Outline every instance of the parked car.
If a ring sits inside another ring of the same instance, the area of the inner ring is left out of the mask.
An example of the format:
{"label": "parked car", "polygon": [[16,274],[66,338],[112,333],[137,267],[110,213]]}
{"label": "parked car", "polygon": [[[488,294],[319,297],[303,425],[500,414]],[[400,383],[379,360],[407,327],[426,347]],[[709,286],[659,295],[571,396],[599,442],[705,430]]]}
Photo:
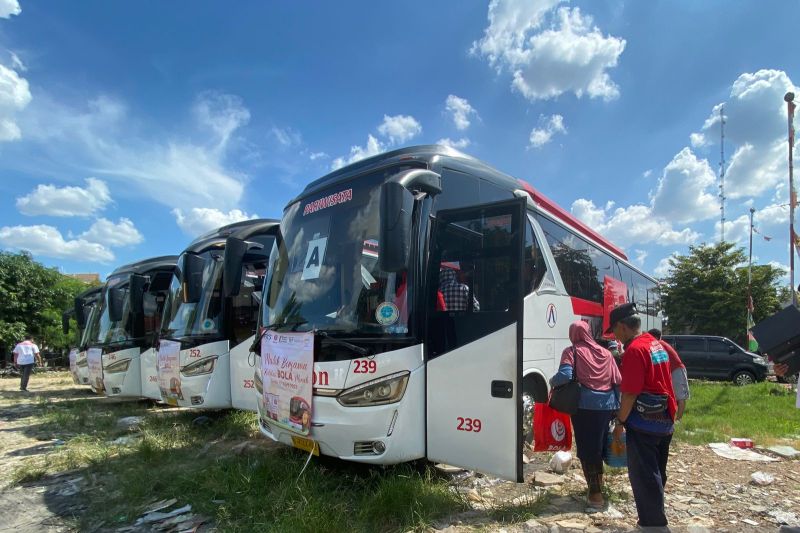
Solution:
{"label": "parked car", "polygon": [[768,373],[768,364],[766,358],[746,350],[727,338],[718,336],[698,335],[664,335],[662,338],[676,349],[686,367],[689,378],[716,380],[729,380],[738,385],[745,385],[765,380]]}

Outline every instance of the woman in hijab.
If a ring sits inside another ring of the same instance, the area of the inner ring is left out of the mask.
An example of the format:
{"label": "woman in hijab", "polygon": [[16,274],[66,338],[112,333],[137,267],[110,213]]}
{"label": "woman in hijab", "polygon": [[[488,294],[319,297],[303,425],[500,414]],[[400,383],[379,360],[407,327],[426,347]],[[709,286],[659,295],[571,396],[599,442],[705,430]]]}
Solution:
{"label": "woman in hijab", "polygon": [[602,509],[606,505],[602,494],[603,480],[603,457],[609,431],[609,425],[619,407],[617,387],[621,382],[621,376],[617,365],[611,353],[596,342],[591,335],[588,323],[579,320],[570,325],[569,336],[572,345],[563,351],[558,372],[551,379],[551,385],[555,387],[569,382],[575,373],[581,389],[578,412],[571,417],[578,454],[588,486],[588,506],[593,509]]}

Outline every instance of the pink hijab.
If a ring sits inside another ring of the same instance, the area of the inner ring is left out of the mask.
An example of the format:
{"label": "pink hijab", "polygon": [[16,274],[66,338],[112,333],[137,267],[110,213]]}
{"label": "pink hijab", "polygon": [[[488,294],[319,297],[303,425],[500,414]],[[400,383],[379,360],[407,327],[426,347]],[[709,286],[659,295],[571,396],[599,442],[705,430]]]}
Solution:
{"label": "pink hijab", "polygon": [[560,364],[568,364],[576,367],[573,358],[573,352],[578,356],[577,369],[577,378],[580,384],[594,390],[605,391],[621,383],[621,375],[612,354],[606,349],[600,346],[592,337],[588,323],[581,321],[576,321],[569,326],[569,336],[572,346],[567,348],[563,351]]}

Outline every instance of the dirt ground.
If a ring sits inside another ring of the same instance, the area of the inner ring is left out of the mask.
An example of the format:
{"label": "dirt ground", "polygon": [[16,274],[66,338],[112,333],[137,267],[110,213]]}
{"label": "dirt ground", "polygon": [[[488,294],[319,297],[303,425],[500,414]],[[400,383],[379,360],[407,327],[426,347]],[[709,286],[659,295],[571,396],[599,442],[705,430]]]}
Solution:
{"label": "dirt ground", "polygon": [[[692,446],[678,443],[673,445],[669,466],[668,515],[673,531],[732,531],[740,532],[777,531],[781,523],[798,525],[800,514],[800,461],[788,460],[766,463],[730,460],[717,456],[708,446]],[[609,509],[603,513],[585,514],[584,495],[585,486],[577,460],[563,476],[548,471],[549,454],[535,454],[525,469],[527,483],[514,484],[467,472],[452,473],[451,489],[463,494],[472,510],[438,520],[433,529],[451,533],[473,531],[543,532],[580,531],[627,531],[635,527],[636,515],[626,471],[618,470],[607,475],[611,501]],[[18,391],[17,379],[0,379],[0,531],[74,531],[83,508],[79,495],[83,491],[92,489],[93,481],[80,472],[64,472],[17,485],[11,483],[12,474],[27,458],[47,453],[61,444],[51,435],[30,430],[37,402],[94,397],[88,389],[73,385],[67,378],[43,380],[33,377],[28,396]],[[543,512],[534,520],[509,524],[494,510],[511,508],[542,497],[548,500]],[[771,474],[775,480],[765,486],[753,485],[751,475],[757,471]],[[115,401],[97,397],[98,403]]]}

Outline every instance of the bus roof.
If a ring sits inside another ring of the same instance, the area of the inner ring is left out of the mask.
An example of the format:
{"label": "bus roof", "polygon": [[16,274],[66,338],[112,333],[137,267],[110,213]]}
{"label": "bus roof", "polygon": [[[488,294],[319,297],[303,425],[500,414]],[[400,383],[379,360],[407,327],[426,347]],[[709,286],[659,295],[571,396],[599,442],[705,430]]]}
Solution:
{"label": "bus roof", "polygon": [[168,256],[159,256],[142,260],[117,267],[109,276],[109,277],[127,273],[136,274],[142,274],[154,270],[166,270],[173,269],[177,263],[178,256],[172,255]]}
{"label": "bus roof", "polygon": [[457,160],[480,173],[480,177],[497,186],[512,192],[520,189],[526,191],[538,208],[590,238],[613,254],[627,261],[628,258],[624,251],[534,188],[524,180],[514,178],[499,171],[480,160],[447,146],[439,145],[420,145],[395,150],[364,159],[334,171],[308,184],[301,194],[290,202],[289,205],[332,185],[379,168],[402,163],[411,164],[415,162],[429,169],[434,164],[449,160]]}
{"label": "bus roof", "polygon": [[255,235],[262,234],[268,231],[279,224],[279,221],[274,219],[252,219],[234,223],[217,228],[198,237],[188,245],[184,252],[199,253],[213,247],[223,247],[226,239],[229,237],[233,237],[245,240]]}

